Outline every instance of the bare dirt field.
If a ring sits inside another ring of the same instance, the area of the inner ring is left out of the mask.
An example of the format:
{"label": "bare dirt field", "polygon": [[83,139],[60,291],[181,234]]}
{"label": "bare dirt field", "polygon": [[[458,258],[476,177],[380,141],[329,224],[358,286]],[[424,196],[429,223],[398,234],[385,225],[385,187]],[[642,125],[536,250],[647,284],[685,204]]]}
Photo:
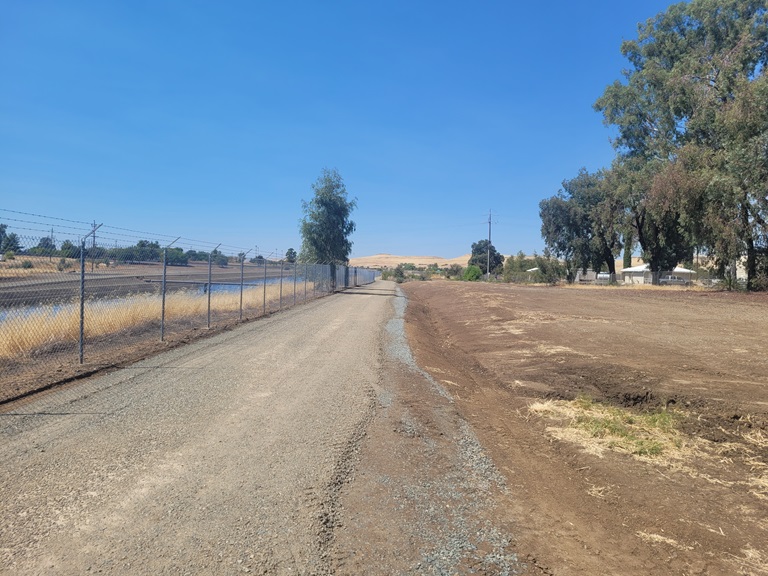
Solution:
{"label": "bare dirt field", "polygon": [[768,574],[768,295],[668,289],[635,290],[620,288],[526,288],[507,285],[434,281],[403,285],[409,300],[405,328],[417,362],[445,387],[509,486],[516,528],[514,544],[532,574]]}

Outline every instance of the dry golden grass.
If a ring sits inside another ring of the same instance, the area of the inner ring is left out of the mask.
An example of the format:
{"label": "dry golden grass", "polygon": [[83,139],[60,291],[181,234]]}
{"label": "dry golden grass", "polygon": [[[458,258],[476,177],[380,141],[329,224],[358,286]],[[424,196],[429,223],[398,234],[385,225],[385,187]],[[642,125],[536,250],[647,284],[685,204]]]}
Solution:
{"label": "dry golden grass", "polygon": [[[30,276],[41,274],[59,273],[58,266],[61,257],[54,257],[52,260],[47,257],[19,255],[13,260],[3,260],[0,264],[0,278],[24,278]],[[67,262],[73,268],[75,267],[79,269],[79,261],[72,259],[68,259]],[[22,268],[22,263],[25,261],[32,263],[32,268]]]}
{"label": "dry golden grass", "polygon": [[[10,315],[0,323],[0,359],[18,359],[55,344],[77,342],[79,338],[80,313],[78,303],[60,306],[44,306]],[[161,298],[154,294],[143,294],[112,301],[88,301],[85,308],[85,337],[92,338],[119,334],[125,331],[159,322],[161,315]],[[166,295],[166,322],[203,317],[207,314],[208,295],[189,292],[176,292]],[[237,292],[212,292],[211,297],[211,310],[213,314],[239,311],[241,293]],[[243,290],[243,308],[246,315],[262,314],[265,291],[262,285]],[[267,285],[266,290],[267,311],[275,311],[278,306],[280,290],[279,285]],[[293,305],[293,289],[283,289],[283,306]],[[297,300],[303,300],[303,291],[297,294]],[[314,287],[309,283],[309,298]]]}
{"label": "dry golden grass", "polygon": [[378,255],[350,258],[350,266],[377,268],[393,268],[402,263],[411,263],[417,266],[421,266],[425,267],[431,264],[436,264],[440,267],[447,267],[453,264],[458,264],[466,267],[471,255],[468,254],[454,258],[448,259],[436,256],[405,256],[386,254],[376,254]]}

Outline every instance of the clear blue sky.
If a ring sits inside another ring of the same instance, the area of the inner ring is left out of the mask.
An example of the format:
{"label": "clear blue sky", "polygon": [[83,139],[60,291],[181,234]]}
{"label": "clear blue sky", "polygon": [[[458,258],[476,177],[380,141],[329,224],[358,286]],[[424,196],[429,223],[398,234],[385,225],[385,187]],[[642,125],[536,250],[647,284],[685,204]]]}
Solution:
{"label": "clear blue sky", "polygon": [[0,0],[0,222],[29,218],[2,211],[12,210],[208,241],[267,252],[300,247],[301,200],[312,199],[311,185],[325,167],[339,169],[351,197],[357,197],[353,256],[387,253],[452,257],[469,252],[471,243],[487,236],[488,210],[493,210],[493,244],[503,253],[542,251],[538,203],[584,167],[593,170],[609,165],[614,154],[609,142],[611,134],[591,105],[628,64],[620,54],[621,41],[636,37],[638,23],[666,9],[668,0],[557,0],[548,2],[364,1],[133,1],[128,2]]}

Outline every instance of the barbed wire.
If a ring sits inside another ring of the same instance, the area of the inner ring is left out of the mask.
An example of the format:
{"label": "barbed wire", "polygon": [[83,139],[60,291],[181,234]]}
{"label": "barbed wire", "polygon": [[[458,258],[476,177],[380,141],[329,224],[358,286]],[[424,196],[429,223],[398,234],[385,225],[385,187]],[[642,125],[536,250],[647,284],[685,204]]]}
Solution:
{"label": "barbed wire", "polygon": [[[93,231],[94,223],[50,216],[29,212],[0,208],[0,221],[13,222],[12,231],[32,232],[45,235],[45,237],[62,236],[73,238],[81,238],[86,234]],[[156,241],[161,244],[169,244],[168,240],[173,239],[178,244],[191,250],[200,250],[211,251],[215,248],[222,252],[226,251],[237,254],[250,252],[254,248],[226,244],[210,241],[180,237],[170,234],[148,232],[134,229],[104,224],[99,227],[96,236],[96,243],[129,243],[142,240],[151,241]],[[34,218],[35,220],[16,218],[4,215],[6,213]],[[284,254],[276,249],[267,255],[271,256]],[[83,225],[78,227],[61,224],[61,222]],[[24,224],[46,228],[46,229],[17,225]],[[260,255],[258,249],[256,255]]]}
{"label": "barbed wire", "polygon": [[8,209],[4,208],[0,208],[0,212],[6,212],[39,218],[62,221],[73,223],[85,224],[90,227],[91,223],[55,217],[25,212]]}

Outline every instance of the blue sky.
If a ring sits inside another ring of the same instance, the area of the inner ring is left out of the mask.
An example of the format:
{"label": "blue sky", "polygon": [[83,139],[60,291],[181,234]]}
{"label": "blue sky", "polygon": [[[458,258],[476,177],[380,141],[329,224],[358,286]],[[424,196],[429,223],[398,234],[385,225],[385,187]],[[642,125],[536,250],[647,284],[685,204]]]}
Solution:
{"label": "blue sky", "polygon": [[542,251],[537,203],[557,192],[563,179],[574,177],[581,166],[593,170],[609,165],[614,154],[609,141],[611,134],[591,105],[628,64],[620,54],[621,41],[636,37],[638,23],[666,9],[672,2],[599,0],[534,2],[374,1],[145,1],[117,2],[0,0],[0,220],[34,235],[38,219],[17,214],[23,212],[193,239],[268,252],[300,247],[301,201],[312,199],[311,185],[325,167],[339,169],[351,197],[357,197],[353,256],[385,253],[453,257],[469,252],[471,243],[487,236],[488,211],[493,210],[493,244],[503,253]]}

